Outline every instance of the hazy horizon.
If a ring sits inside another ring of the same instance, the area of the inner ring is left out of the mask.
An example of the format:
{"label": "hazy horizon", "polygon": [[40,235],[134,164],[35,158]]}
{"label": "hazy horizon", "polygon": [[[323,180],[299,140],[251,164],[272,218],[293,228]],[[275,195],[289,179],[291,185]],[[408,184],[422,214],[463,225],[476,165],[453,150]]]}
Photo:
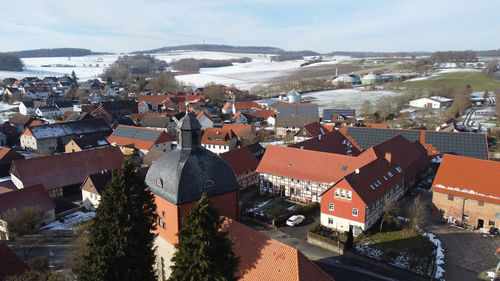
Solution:
{"label": "hazy horizon", "polygon": [[[100,52],[124,53],[147,50],[168,46],[195,44],[221,44],[239,46],[268,46],[291,50],[310,50],[322,53],[334,51],[409,52],[417,51],[474,50],[500,49],[500,38],[493,36],[500,27],[500,23],[497,19],[500,9],[500,1],[487,0],[471,5],[470,1],[432,1],[428,0],[407,2],[393,0],[377,2],[367,1],[322,1],[246,0],[235,3],[227,0],[215,1],[185,1],[181,2],[154,0],[139,1],[99,1],[93,0],[73,2],[56,0],[49,3],[34,0],[22,0],[9,3],[9,9],[0,9],[0,30],[3,35],[0,52],[61,47],[84,48]],[[22,16],[12,17],[15,12]]]}

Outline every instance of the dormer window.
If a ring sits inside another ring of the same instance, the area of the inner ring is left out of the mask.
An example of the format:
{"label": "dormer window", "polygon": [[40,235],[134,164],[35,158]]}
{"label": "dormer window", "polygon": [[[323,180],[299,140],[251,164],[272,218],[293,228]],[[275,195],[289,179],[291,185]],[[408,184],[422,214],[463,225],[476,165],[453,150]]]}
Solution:
{"label": "dormer window", "polygon": [[157,186],[161,188],[163,188],[163,183],[161,178],[157,178],[156,183]]}
{"label": "dormer window", "polygon": [[215,185],[213,180],[207,180],[204,184],[204,189],[208,189],[214,187]]}

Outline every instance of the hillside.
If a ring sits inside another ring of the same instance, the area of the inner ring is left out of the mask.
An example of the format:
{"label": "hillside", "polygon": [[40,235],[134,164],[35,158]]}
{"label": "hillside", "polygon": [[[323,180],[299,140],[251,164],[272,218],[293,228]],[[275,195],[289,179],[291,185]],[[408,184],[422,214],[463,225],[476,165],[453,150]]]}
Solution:
{"label": "hillside", "polygon": [[287,53],[299,54],[303,56],[315,56],[320,54],[313,51],[306,50],[300,51],[286,51],[280,48],[264,46],[233,46],[229,45],[207,44],[191,44],[189,45],[185,45],[165,47],[149,50],[132,52],[132,54],[145,54],[158,53],[183,50],[198,51],[224,52],[231,53],[245,53],[268,54],[289,54]]}
{"label": "hillside", "polygon": [[106,53],[93,52],[89,49],[75,48],[55,48],[53,49],[44,49],[26,50],[10,52],[10,54],[14,55],[19,58],[47,57],[77,57],[82,56],[93,55],[108,54]]}
{"label": "hillside", "polygon": [[22,71],[23,67],[23,64],[19,58],[11,54],[5,53],[0,53],[0,70],[5,71]]}

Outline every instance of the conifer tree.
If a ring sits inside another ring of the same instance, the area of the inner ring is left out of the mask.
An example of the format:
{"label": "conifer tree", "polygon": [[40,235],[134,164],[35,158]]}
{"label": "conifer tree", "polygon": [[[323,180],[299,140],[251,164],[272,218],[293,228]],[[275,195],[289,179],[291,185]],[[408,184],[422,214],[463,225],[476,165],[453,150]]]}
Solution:
{"label": "conifer tree", "polygon": [[78,280],[99,281],[115,280],[128,281],[136,280],[147,281],[156,281],[156,275],[153,267],[155,260],[155,250],[153,246],[155,235],[152,231],[156,228],[155,222],[157,217],[153,194],[148,190],[142,178],[138,173],[130,160],[126,159],[121,168],[113,172],[111,180],[103,193],[99,206],[96,211],[96,215],[92,220],[90,225],[88,246],[84,254],[81,268],[76,270]]}
{"label": "conifer tree", "polygon": [[178,232],[179,243],[175,245],[176,251],[172,259],[174,263],[171,267],[172,271],[169,281],[199,280],[212,281],[230,281],[239,279],[235,276],[235,272],[239,264],[239,259],[232,250],[231,242],[227,237],[227,232],[219,231],[224,219],[216,209],[212,207],[205,193],[194,207],[182,218],[183,228]]}

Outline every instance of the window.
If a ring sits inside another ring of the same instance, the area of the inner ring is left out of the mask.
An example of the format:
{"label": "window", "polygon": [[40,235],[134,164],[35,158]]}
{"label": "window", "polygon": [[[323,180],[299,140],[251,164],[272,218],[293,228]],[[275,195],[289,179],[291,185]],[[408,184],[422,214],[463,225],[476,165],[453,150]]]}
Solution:
{"label": "window", "polygon": [[446,212],[444,209],[440,209],[439,212],[440,210],[440,214],[444,216]]}
{"label": "window", "polygon": [[166,212],[162,211],[162,217],[165,217],[165,213]]}
{"label": "window", "polygon": [[334,211],[334,203],[329,203],[329,209],[330,211]]}
{"label": "window", "polygon": [[454,195],[450,194],[448,194],[448,200],[453,201],[454,201]]}
{"label": "window", "polygon": [[335,197],[339,197],[339,189],[337,188],[335,188]]}
{"label": "window", "polygon": [[484,206],[484,201],[478,201],[478,206]]}
{"label": "window", "polygon": [[333,224],[333,218],[328,218],[328,224],[331,225]]}
{"label": "window", "polygon": [[352,211],[352,215],[354,216],[358,216],[358,209],[357,208],[353,208]]}
{"label": "window", "polygon": [[345,198],[345,190],[341,190],[341,198]]}
{"label": "window", "polygon": [[347,196],[347,199],[351,200],[352,196],[352,195],[351,191],[347,191],[346,198]]}
{"label": "window", "polygon": [[491,226],[495,226],[495,221],[492,221],[490,219],[488,225]]}

